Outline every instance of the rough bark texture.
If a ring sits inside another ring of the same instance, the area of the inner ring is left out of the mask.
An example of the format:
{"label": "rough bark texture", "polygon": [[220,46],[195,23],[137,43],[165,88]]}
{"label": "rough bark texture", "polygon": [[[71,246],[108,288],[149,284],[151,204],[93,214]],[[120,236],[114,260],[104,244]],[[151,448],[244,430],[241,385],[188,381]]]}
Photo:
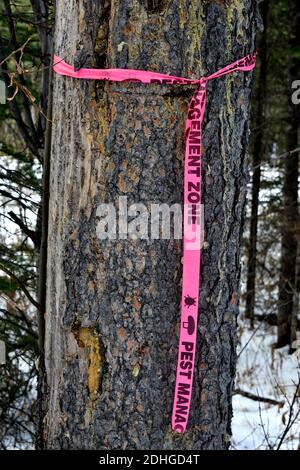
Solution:
{"label": "rough bark texture", "polygon": [[[197,363],[188,431],[183,436],[172,433],[170,424],[176,365],[180,314],[181,266],[182,243],[177,240],[131,240],[101,241],[96,237],[97,208],[102,201],[118,204],[118,196],[128,196],[128,202],[181,204],[183,187],[184,129],[186,109],[193,90],[189,86],[148,85],[144,84],[77,81],[57,76],[54,81],[52,158],[51,164],[46,327],[45,349],[48,393],[47,413],[44,420],[44,442],[46,448],[151,449],[223,449],[228,447],[230,436],[231,400],[236,358],[235,354],[240,272],[240,245],[247,174],[246,150],[247,146],[251,75],[241,73],[209,83],[208,104],[204,137],[204,165],[205,243],[202,259],[202,281]],[[254,1],[151,1],[133,0],[111,1],[57,1],[55,49],[57,54],[76,65],[145,69],[194,78],[207,74],[253,51],[256,8]]]}
{"label": "rough bark texture", "polygon": [[[278,317],[278,330],[277,347],[279,348],[288,345],[291,347],[296,338],[297,313],[293,307],[293,303],[296,289],[296,271],[297,249],[297,242],[299,235],[298,195],[299,153],[295,152],[285,156],[284,169],[283,196],[282,231],[281,254],[281,262],[279,286]],[[291,151],[299,147],[300,112],[299,107],[294,104],[289,97],[288,107],[289,111],[289,120],[287,124],[286,140],[287,150]],[[291,2],[291,23],[289,41],[289,50],[294,51],[299,46],[300,36],[300,17],[299,6],[297,2]],[[291,54],[288,77],[289,87],[293,81],[298,79],[300,71],[300,59]]]}

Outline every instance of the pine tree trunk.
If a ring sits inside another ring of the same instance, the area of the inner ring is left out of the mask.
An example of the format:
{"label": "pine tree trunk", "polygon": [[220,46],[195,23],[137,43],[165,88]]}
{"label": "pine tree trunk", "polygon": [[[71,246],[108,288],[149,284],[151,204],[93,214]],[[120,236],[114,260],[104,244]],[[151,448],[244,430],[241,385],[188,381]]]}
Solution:
{"label": "pine tree trunk", "polygon": [[[238,309],[240,266],[240,243],[243,222],[247,174],[246,155],[251,83],[251,74],[240,73],[213,81],[208,85],[208,103],[204,136],[204,163],[205,245],[202,258],[202,277],[198,347],[191,413],[187,432],[181,435],[171,432],[171,415],[177,357],[182,266],[182,240],[100,240],[97,236],[97,209],[102,202],[119,205],[119,196],[128,196],[128,202],[181,204],[183,188],[184,129],[187,106],[192,93],[191,87],[133,83],[91,82],[55,76],[54,83],[48,255],[45,360],[48,395],[43,433],[44,447],[52,449],[224,449],[228,447],[231,431],[231,399],[236,359],[236,329]],[[253,51],[256,10],[251,0],[233,1],[227,6],[222,2],[128,0],[95,2],[71,0],[57,3],[55,53],[77,66],[144,69],[194,78],[207,74]]]}
{"label": "pine tree trunk", "polygon": [[248,255],[247,280],[246,303],[246,317],[250,319],[251,326],[254,326],[255,290],[256,273],[258,214],[260,185],[261,181],[261,164],[263,160],[265,129],[266,78],[267,72],[267,28],[269,1],[266,0],[261,3],[261,16],[264,26],[264,30],[261,36],[259,51],[260,68],[256,86],[255,113],[252,123],[254,129],[253,142],[252,163],[253,167],[251,209],[250,231]]}
{"label": "pine tree trunk", "polygon": [[[287,123],[286,141],[287,151],[292,152],[285,156],[284,169],[283,196],[282,229],[281,232],[282,239],[281,244],[281,261],[279,285],[278,314],[278,324],[277,347],[279,348],[288,345],[292,346],[292,344],[296,339],[296,332],[297,318],[295,318],[296,313],[293,304],[296,287],[297,240],[299,233],[298,206],[298,198],[299,152],[293,152],[293,151],[299,147],[299,138],[300,120],[299,105],[295,105],[291,100],[291,93],[290,91],[288,104],[289,114],[289,120]],[[295,1],[291,3],[291,18],[288,47],[290,51],[294,52],[299,47],[300,35],[300,15],[298,2]],[[289,63],[288,86],[291,87],[292,81],[299,79],[300,69],[300,61],[298,57],[291,55]]]}

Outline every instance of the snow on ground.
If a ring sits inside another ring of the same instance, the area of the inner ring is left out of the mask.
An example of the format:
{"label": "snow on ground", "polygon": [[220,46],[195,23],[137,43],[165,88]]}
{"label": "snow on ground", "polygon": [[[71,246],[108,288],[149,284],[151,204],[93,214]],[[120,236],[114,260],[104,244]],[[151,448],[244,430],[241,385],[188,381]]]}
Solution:
{"label": "snow on ground", "polygon": [[[286,348],[276,350],[271,347],[276,342],[276,328],[268,326],[261,321],[252,332],[243,322],[239,329],[238,361],[235,387],[259,396],[270,398],[282,403],[278,405],[273,405],[256,401],[239,395],[234,395],[233,400],[234,415],[232,425],[233,436],[231,448],[239,450],[255,450],[276,449],[279,445],[282,436],[288,424],[291,406],[299,379],[299,367],[300,361],[299,348],[293,355],[289,355]],[[300,442],[300,415],[284,438],[279,448],[282,449],[297,450]],[[296,417],[300,403],[300,394],[298,388],[298,396],[293,407],[292,420]]]}

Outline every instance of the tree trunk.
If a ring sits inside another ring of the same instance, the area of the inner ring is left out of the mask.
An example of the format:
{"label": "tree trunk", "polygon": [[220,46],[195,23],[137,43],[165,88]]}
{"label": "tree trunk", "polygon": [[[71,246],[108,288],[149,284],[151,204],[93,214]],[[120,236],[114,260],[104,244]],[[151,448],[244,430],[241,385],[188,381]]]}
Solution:
{"label": "tree trunk", "polygon": [[[282,238],[281,245],[281,261],[279,285],[278,314],[278,333],[276,346],[279,348],[288,345],[292,348],[292,344],[296,339],[296,330],[297,320],[293,306],[296,284],[297,239],[299,234],[298,205],[298,182],[299,152],[294,152],[286,155],[284,166],[283,199],[282,227],[281,234]],[[290,14],[291,18],[288,45],[290,53],[290,57],[288,79],[288,86],[291,87],[292,81],[299,79],[300,69],[300,59],[295,55],[296,51],[299,46],[300,36],[300,20],[299,5],[297,1],[291,2],[291,9]],[[288,103],[289,113],[289,122],[287,123],[286,142],[288,151],[292,151],[299,146],[299,138],[300,118],[299,107],[292,102],[290,90]]]}
{"label": "tree trunk", "polygon": [[266,92],[267,60],[267,28],[269,1],[266,0],[261,3],[261,15],[264,26],[264,30],[261,36],[259,48],[259,60],[260,68],[256,86],[255,113],[252,123],[252,127],[254,128],[252,162],[253,167],[251,208],[250,231],[248,254],[247,280],[246,301],[246,318],[249,318],[252,328],[254,324],[255,290],[256,270],[257,244],[258,210],[261,175],[261,165],[263,160],[262,156],[263,152],[265,131],[265,114]]}
{"label": "tree trunk", "polygon": [[[205,247],[203,251],[198,347],[191,413],[187,432],[182,435],[171,432],[171,417],[178,343],[182,265],[182,240],[121,239],[104,241],[97,237],[97,210],[102,202],[119,206],[119,196],[128,196],[128,205],[139,202],[147,206],[151,203],[181,204],[183,191],[184,126],[188,102],[193,92],[189,86],[130,83],[94,82],[55,76],[54,81],[48,253],[45,359],[48,394],[43,433],[44,447],[52,449],[223,449],[228,447],[231,431],[231,399],[236,359],[236,328],[238,309],[240,266],[240,249],[247,176],[246,154],[251,83],[251,74],[238,73],[212,82],[208,85],[208,103],[204,136],[204,161]],[[76,66],[141,69],[194,78],[207,74],[253,51],[256,10],[251,0],[233,1],[227,6],[222,2],[128,0],[95,2],[71,0],[57,3],[55,53]]]}

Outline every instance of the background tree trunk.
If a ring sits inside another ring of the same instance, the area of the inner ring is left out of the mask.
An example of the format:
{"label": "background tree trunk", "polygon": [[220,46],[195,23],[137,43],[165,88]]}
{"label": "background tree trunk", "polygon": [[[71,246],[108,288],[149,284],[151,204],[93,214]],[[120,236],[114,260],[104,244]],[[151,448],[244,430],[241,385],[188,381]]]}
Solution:
{"label": "background tree trunk", "polygon": [[[299,152],[294,152],[286,155],[284,165],[283,198],[282,226],[281,233],[282,238],[281,243],[281,260],[279,286],[278,315],[278,327],[277,348],[290,345],[296,340],[297,313],[293,307],[293,302],[295,294],[296,286],[297,241],[299,233],[298,204],[298,194]],[[300,61],[298,56],[297,56],[300,38],[300,21],[299,4],[293,0],[290,5],[290,12],[291,19],[288,45],[290,57],[290,61],[288,69],[288,85],[291,89],[292,81],[299,79],[300,69]],[[291,100],[292,91],[288,95],[288,107],[289,111],[288,116],[286,138],[287,152],[293,151],[299,147],[299,137],[300,119],[299,106],[295,105]]]}
{"label": "background tree trunk", "polygon": [[256,87],[255,106],[255,113],[253,121],[254,133],[253,139],[252,166],[253,164],[252,187],[251,210],[249,245],[248,254],[247,279],[246,302],[246,318],[249,318],[253,328],[254,324],[255,290],[257,251],[257,239],[258,217],[259,197],[261,178],[261,165],[263,160],[263,156],[265,139],[265,115],[267,67],[267,26],[269,5],[269,1],[267,0],[261,2],[261,16],[264,26],[264,30],[261,36],[259,48],[260,52],[259,60],[260,68]]}
{"label": "background tree trunk", "polygon": [[[177,355],[182,267],[181,263],[182,243],[177,240],[102,241],[97,238],[97,208],[101,202],[118,204],[118,196],[128,196],[128,203],[182,203],[183,184],[184,126],[188,102],[192,94],[191,87],[81,81],[56,76],[54,80],[52,158],[51,166],[45,349],[46,380],[49,391],[43,433],[44,444],[46,448],[151,449],[223,449],[228,447],[231,431],[231,399],[236,359],[236,328],[238,309],[240,266],[240,247],[247,178],[246,150],[247,146],[251,75],[240,73],[210,83],[208,87],[208,104],[204,137],[204,167],[205,247],[203,251],[198,354],[188,431],[183,435],[173,434],[170,425]],[[112,1],[71,0],[57,3],[55,53],[77,65],[145,69],[194,78],[210,73],[254,50],[255,2],[248,0],[224,2],[122,0]]]}

